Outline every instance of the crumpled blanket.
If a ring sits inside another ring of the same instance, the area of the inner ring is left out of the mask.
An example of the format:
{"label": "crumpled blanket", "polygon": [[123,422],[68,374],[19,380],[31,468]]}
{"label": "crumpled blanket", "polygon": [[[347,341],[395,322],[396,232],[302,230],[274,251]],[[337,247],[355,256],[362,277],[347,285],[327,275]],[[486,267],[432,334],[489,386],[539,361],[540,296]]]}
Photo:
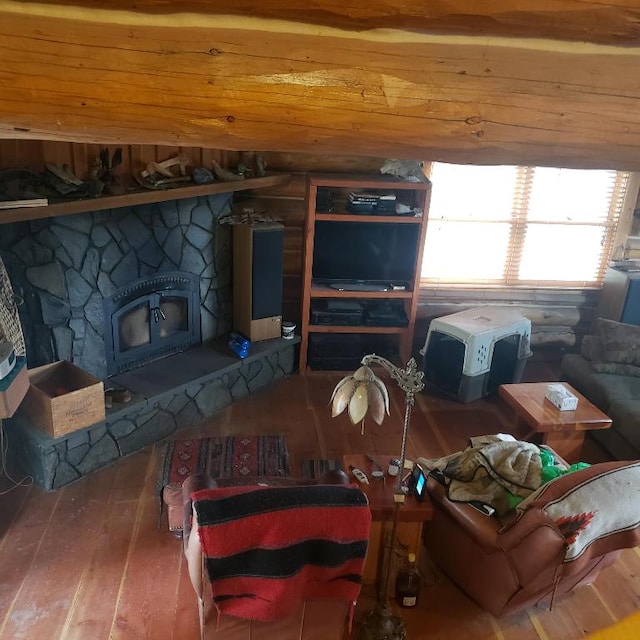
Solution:
{"label": "crumpled blanket", "polygon": [[449,500],[461,502],[478,501],[493,507],[499,515],[503,515],[512,509],[512,504],[509,499],[510,494],[523,499],[540,487],[542,465],[539,448],[535,444],[514,440],[505,440],[498,436],[483,436],[470,439],[469,447],[462,451],[443,458],[431,460],[419,458],[417,462],[427,470],[440,470],[445,478]]}

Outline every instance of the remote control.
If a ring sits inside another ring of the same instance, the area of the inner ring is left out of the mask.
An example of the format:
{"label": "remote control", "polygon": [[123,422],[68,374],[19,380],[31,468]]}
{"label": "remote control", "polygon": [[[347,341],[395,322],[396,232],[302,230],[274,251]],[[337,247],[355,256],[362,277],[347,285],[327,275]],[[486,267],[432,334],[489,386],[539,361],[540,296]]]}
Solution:
{"label": "remote control", "polygon": [[369,480],[365,473],[361,470],[357,468],[350,464],[350,471],[358,481],[362,484],[369,484]]}
{"label": "remote control", "polygon": [[491,516],[495,514],[495,509],[489,505],[478,501],[469,501],[468,504],[473,508],[487,516]]}
{"label": "remote control", "polygon": [[376,468],[371,471],[372,477],[376,479],[384,478],[384,473],[382,469],[375,459],[371,455],[366,455],[367,460]]}

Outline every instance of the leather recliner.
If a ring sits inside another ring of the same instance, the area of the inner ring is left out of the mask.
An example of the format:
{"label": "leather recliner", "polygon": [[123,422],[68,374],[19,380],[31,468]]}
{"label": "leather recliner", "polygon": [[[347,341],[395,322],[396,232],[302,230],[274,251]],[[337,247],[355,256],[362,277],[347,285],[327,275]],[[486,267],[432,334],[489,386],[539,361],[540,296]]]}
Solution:
{"label": "leather recliner", "polygon": [[424,539],[427,552],[444,573],[483,609],[498,617],[544,603],[550,607],[554,599],[580,585],[592,583],[599,571],[615,562],[621,548],[631,548],[640,545],[640,462],[610,462],[597,464],[552,480],[527,499],[519,508],[503,517],[487,516],[466,503],[450,501],[445,487],[431,474],[426,484],[434,509],[433,519],[427,525]]}

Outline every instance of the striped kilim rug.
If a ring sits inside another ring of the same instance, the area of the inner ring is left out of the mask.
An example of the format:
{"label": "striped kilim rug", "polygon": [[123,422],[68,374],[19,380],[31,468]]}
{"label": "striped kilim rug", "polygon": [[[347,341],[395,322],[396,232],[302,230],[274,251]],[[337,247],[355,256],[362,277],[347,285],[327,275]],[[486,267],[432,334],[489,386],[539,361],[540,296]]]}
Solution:
{"label": "striped kilim rug", "polygon": [[197,439],[186,439],[169,441],[165,448],[159,481],[159,490],[168,485],[179,487],[186,478],[193,473],[199,472],[207,474],[215,479],[233,479],[279,477],[289,476],[289,457],[284,435],[258,435],[249,436],[212,437]]}

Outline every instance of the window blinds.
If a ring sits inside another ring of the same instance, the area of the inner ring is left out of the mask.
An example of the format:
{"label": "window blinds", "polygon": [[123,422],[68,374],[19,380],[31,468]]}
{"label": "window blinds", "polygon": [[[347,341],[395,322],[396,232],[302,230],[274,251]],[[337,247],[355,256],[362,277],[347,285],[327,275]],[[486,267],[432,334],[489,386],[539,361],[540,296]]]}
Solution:
{"label": "window blinds", "polygon": [[606,170],[578,170],[561,168],[457,165],[433,163],[431,173],[433,186],[421,276],[424,285],[455,284],[547,287],[552,286],[575,287],[592,286],[601,282],[610,256],[630,174]]}

